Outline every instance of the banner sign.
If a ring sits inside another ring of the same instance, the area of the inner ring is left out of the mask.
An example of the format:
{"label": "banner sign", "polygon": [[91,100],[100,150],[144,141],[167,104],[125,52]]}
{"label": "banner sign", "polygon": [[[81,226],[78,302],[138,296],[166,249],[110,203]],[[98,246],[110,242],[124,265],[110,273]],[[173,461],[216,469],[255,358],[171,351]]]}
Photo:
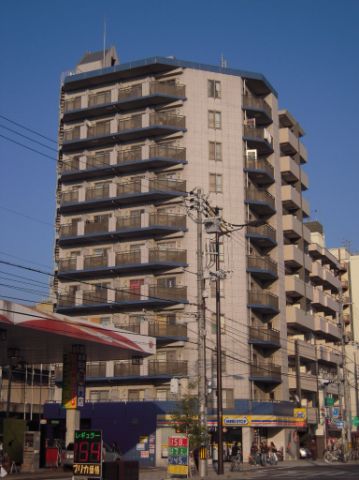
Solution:
{"label": "banner sign", "polygon": [[84,406],[85,400],[86,361],[86,354],[80,351],[72,351],[74,352],[64,354],[63,361],[63,377],[62,400],[63,407],[67,409],[75,409]]}

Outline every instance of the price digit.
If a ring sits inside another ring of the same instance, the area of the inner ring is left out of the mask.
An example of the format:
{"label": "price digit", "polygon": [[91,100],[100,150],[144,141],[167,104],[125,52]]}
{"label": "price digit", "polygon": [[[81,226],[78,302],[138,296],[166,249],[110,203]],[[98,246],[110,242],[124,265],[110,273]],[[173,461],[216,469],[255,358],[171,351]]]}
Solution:
{"label": "price digit", "polygon": [[79,462],[83,463],[87,463],[89,460],[88,461],[89,455],[89,450],[88,452],[89,446],[87,441],[82,441],[80,442],[79,443]]}
{"label": "price digit", "polygon": [[90,463],[100,463],[101,461],[102,448],[101,447],[101,442],[95,441],[90,443]]}

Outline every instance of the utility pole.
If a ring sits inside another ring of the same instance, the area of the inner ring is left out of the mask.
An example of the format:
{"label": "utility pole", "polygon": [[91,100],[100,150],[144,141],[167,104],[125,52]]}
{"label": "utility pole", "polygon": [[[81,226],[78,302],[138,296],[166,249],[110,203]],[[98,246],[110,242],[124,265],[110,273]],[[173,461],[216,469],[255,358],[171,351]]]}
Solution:
{"label": "utility pole", "polygon": [[[205,312],[205,301],[204,294],[205,284],[203,266],[203,231],[202,210],[201,205],[198,206],[196,224],[197,222],[197,294],[198,316],[198,353],[199,375],[199,415],[202,440],[201,445],[207,452],[207,396],[206,391],[207,387],[206,366],[206,335]],[[199,475],[202,480],[207,474],[207,454],[204,459],[200,454],[199,463]],[[203,201],[201,197],[202,193],[198,188],[197,193],[199,202]]]}
{"label": "utility pole", "polygon": [[223,410],[223,401],[222,378],[222,358],[221,335],[221,314],[220,291],[220,274],[219,276],[220,268],[220,232],[216,231],[215,235],[216,271],[216,335],[217,357],[217,420],[218,442],[218,473],[219,475],[224,473],[223,457],[223,430],[222,426]]}

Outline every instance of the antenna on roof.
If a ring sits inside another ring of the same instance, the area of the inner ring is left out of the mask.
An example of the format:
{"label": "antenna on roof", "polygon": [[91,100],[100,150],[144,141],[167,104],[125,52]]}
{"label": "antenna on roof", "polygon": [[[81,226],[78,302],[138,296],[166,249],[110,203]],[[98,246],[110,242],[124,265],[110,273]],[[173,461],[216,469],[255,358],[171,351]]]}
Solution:
{"label": "antenna on roof", "polygon": [[228,63],[227,61],[224,57],[223,52],[221,55],[220,64],[221,68],[228,68]]}
{"label": "antenna on roof", "polygon": [[105,67],[105,61],[106,43],[106,26],[107,28],[106,22],[106,18],[104,15],[104,25],[103,42],[103,67]]}

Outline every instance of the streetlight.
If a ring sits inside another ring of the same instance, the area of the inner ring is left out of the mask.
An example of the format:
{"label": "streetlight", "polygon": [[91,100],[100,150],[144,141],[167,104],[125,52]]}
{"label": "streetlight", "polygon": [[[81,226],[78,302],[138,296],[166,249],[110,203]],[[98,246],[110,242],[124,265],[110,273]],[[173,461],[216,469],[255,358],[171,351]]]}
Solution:
{"label": "streetlight", "polygon": [[[267,223],[262,220],[256,220],[243,224],[227,224],[223,225],[219,216],[215,217],[206,219],[204,223],[207,233],[215,233],[215,253],[216,259],[215,266],[216,270],[215,274],[216,290],[216,341],[217,359],[216,366],[217,388],[217,416],[218,448],[218,469],[217,473],[220,475],[224,473],[223,456],[223,431],[222,427],[223,407],[222,373],[222,359],[221,336],[221,315],[220,292],[220,279],[225,277],[220,273],[220,236],[232,233],[232,232],[240,230],[248,226],[258,227]],[[217,216],[220,209],[216,208],[215,212]]]}

